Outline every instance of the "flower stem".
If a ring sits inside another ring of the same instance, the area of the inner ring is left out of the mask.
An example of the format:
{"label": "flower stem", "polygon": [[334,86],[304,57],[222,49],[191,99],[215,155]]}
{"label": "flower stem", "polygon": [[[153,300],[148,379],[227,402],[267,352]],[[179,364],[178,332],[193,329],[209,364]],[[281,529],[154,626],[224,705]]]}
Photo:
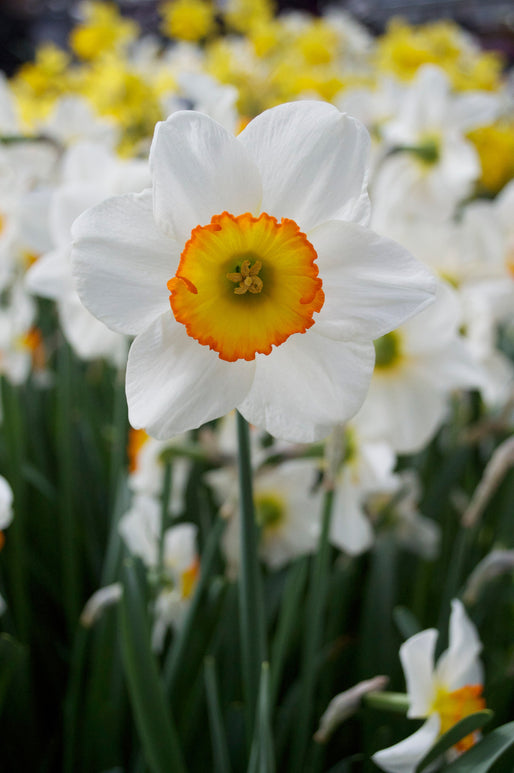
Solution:
{"label": "flower stem", "polygon": [[310,730],[317,669],[317,661],[322,639],[322,625],[327,593],[330,552],[330,544],[329,539],[334,497],[334,492],[331,487],[325,495],[322,518],[322,525],[317,552],[313,561],[307,600],[307,614],[301,676],[298,719],[295,728],[290,771],[303,770],[308,741],[312,734]]}
{"label": "flower stem", "polygon": [[251,738],[259,690],[261,667],[266,658],[265,622],[260,570],[257,551],[258,543],[258,534],[253,500],[249,429],[246,420],[238,413],[237,418],[239,453],[239,481],[241,528],[241,540],[240,544],[241,560],[239,590],[240,630],[244,692],[248,725],[247,730]]}
{"label": "flower stem", "polygon": [[363,703],[370,708],[397,713],[406,714],[410,704],[408,694],[391,692],[373,691],[363,696]]}

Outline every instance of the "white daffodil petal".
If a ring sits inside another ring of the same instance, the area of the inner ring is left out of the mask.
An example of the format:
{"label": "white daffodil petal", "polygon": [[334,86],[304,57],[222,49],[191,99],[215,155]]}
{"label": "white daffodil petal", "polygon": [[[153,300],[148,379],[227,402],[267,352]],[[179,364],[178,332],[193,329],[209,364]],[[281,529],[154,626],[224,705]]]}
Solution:
{"label": "white daffodil petal", "polygon": [[66,296],[73,290],[73,285],[69,260],[69,248],[64,247],[49,252],[40,257],[28,270],[25,276],[25,286],[29,292],[42,297],[56,299]]}
{"label": "white daffodil petal", "polygon": [[482,667],[478,657],[482,647],[476,628],[467,616],[464,606],[458,599],[453,599],[449,627],[449,648],[439,657],[436,669],[437,678],[451,690],[455,690],[468,684],[481,684],[483,680]]}
{"label": "white daffodil petal", "polygon": [[5,478],[0,475],[0,529],[6,529],[12,521],[13,517],[13,511],[12,507],[14,498],[11,486]]}
{"label": "white daffodil petal", "polygon": [[[433,385],[427,383],[422,373],[413,372],[410,366],[402,371],[400,378],[389,378],[387,374],[381,375],[379,371],[375,371],[366,400],[355,421],[361,432],[369,438],[386,439],[397,453],[415,453],[421,450],[436,431],[445,416],[447,405],[446,395],[434,390]],[[418,409],[423,405],[423,410]]]}
{"label": "white daffodil petal", "polygon": [[71,229],[74,222],[80,215],[88,209],[98,204],[109,196],[109,192],[106,186],[98,183],[76,181],[63,185],[54,192],[52,196],[49,211],[49,225],[53,243],[59,246],[69,246],[71,239]]}
{"label": "white daffodil petal", "polygon": [[261,174],[263,185],[262,210],[279,217],[287,217],[296,221],[305,232],[327,220],[342,219],[366,224],[369,220],[369,203],[366,190],[366,171],[369,149],[369,135],[364,126],[327,103],[307,101],[299,101],[278,106],[259,115],[239,134],[239,139],[254,160]]}
{"label": "white daffodil petal", "polygon": [[134,340],[128,357],[126,387],[131,425],[137,428],[145,428],[147,432],[158,439],[165,439],[187,430],[196,428],[208,421],[223,416],[239,404],[248,392],[252,382],[255,366],[253,362],[229,363],[220,359],[217,354],[189,337],[184,327],[176,323],[170,312],[161,316]]}
{"label": "white daffodil petal", "polygon": [[473,357],[464,339],[457,338],[438,352],[431,353],[423,359],[423,371],[427,384],[431,384],[437,389],[476,389],[484,386],[486,379],[485,372]]}
{"label": "white daffodil petal", "polygon": [[388,773],[413,773],[418,763],[428,751],[435,742],[439,734],[440,720],[438,714],[433,714],[415,733],[397,744],[374,754],[372,759],[380,768]]}
{"label": "white daffodil petal", "polygon": [[333,221],[324,224],[310,233],[309,237],[318,255],[318,264],[324,284],[325,301],[316,321],[317,331],[330,337],[349,340],[375,339],[389,332],[433,301],[436,281],[432,274],[400,245],[356,224]]}
{"label": "white daffodil petal", "polygon": [[129,194],[111,198],[84,213],[73,225],[73,245],[72,258],[78,291],[84,305],[96,316],[114,330],[129,335],[137,335],[162,313],[169,308],[169,295],[167,283],[177,270],[180,248],[173,239],[163,236],[156,227],[153,219],[151,192],[146,190],[143,194]]}
{"label": "white daffodil petal", "polygon": [[76,293],[71,293],[65,298],[60,299],[59,307],[59,317],[65,336],[81,359],[92,360],[102,357],[112,360],[115,365],[122,365],[126,357],[126,352],[128,344],[125,337],[107,328],[105,324],[97,319],[84,307]]}
{"label": "white daffodil petal", "polygon": [[486,126],[492,123],[496,118],[500,109],[500,100],[497,94],[482,92],[469,92],[455,96],[450,109],[449,118],[449,123],[461,131],[466,132],[481,126]]}
{"label": "white daffodil petal", "polygon": [[155,218],[163,232],[174,235],[183,243],[190,239],[192,228],[210,223],[212,216],[227,211],[234,215],[250,212],[257,213],[260,209],[262,193],[260,177],[258,171],[242,144],[222,126],[206,115],[192,111],[179,111],[157,125],[150,155],[150,165],[153,181]]}
{"label": "white daffodil petal", "polygon": [[330,536],[331,542],[341,550],[351,555],[358,555],[365,551],[372,545],[374,536],[370,522],[363,512],[362,501],[362,495],[358,487],[340,486],[336,493]]}
{"label": "white daffodil petal", "polygon": [[430,713],[430,708],[434,697],[433,693],[434,687],[434,654],[438,634],[435,629],[427,629],[409,638],[400,648],[400,658],[404,672],[410,701],[408,716],[412,718],[424,718]]}
{"label": "white daffodil petal", "polygon": [[374,350],[372,344],[356,342],[339,343],[308,330],[307,334],[295,334],[269,355],[257,355],[255,378],[250,392],[238,409],[249,422],[265,428],[270,434],[292,442],[312,442],[327,436],[335,424],[343,423],[355,413],[365,396],[374,363]]}

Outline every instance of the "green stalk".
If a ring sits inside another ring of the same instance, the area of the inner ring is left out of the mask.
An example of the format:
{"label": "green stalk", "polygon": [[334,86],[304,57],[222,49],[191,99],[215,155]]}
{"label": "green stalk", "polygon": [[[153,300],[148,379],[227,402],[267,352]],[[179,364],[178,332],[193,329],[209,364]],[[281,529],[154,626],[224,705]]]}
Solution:
{"label": "green stalk", "polygon": [[275,765],[272,734],[271,729],[271,709],[269,697],[269,663],[263,662],[261,670],[261,676],[259,690],[258,713],[255,728],[250,760],[247,773],[275,773]]}
{"label": "green stalk", "polygon": [[18,639],[26,644],[29,634],[30,603],[28,593],[28,567],[26,537],[27,525],[26,493],[22,472],[25,459],[24,425],[20,405],[20,391],[16,392],[14,387],[4,378],[1,383],[3,410],[3,431],[6,439],[7,455],[7,479],[13,491],[14,499],[13,505],[14,517],[8,532],[8,549],[5,553],[9,560],[9,575],[7,583],[13,602],[13,611]]}
{"label": "green stalk", "polygon": [[164,564],[164,549],[165,533],[169,525],[169,505],[172,488],[172,462],[169,460],[164,463],[164,472],[161,499],[161,510],[160,533],[158,551],[157,580],[160,586],[162,581]]}
{"label": "green stalk", "polygon": [[322,626],[326,600],[329,575],[330,543],[329,538],[334,496],[334,491],[330,489],[325,493],[322,518],[322,525],[317,552],[313,561],[307,603],[307,613],[301,673],[300,695],[298,702],[298,716],[292,746],[290,771],[303,771],[308,741],[312,737],[311,724],[316,675],[319,665],[317,661],[322,641]]}
{"label": "green stalk", "polygon": [[239,484],[241,528],[241,541],[240,545],[241,561],[239,583],[239,599],[241,650],[244,692],[247,718],[247,731],[251,737],[259,691],[262,664],[266,658],[266,641],[264,607],[262,593],[262,583],[258,558],[258,532],[255,515],[253,498],[249,430],[246,420],[238,413],[237,418],[239,453]]}
{"label": "green stalk", "polygon": [[63,769],[64,773],[72,773],[77,769],[76,758],[77,731],[80,726],[82,687],[86,658],[88,631],[80,624],[76,630],[72,653],[69,682],[64,707],[64,716],[63,720],[64,730],[64,736]]}
{"label": "green stalk", "polygon": [[403,693],[387,692],[375,691],[377,692],[370,692],[363,696],[363,702],[367,707],[379,710],[403,714],[407,713],[410,703],[408,695]]}
{"label": "green stalk", "polygon": [[70,350],[65,342],[61,341],[58,358],[57,421],[58,459],[59,466],[58,475],[59,485],[60,537],[61,541],[63,598],[69,630],[74,632],[79,612],[79,581],[78,574],[80,564],[78,554],[77,536],[75,527],[74,484],[76,474],[72,417],[73,409],[72,363]]}
{"label": "green stalk", "polygon": [[211,739],[213,748],[214,766],[214,773],[230,773],[231,768],[226,736],[222,720],[222,711],[219,697],[219,693],[215,667],[215,660],[210,656],[205,658],[204,667],[205,684],[211,733]]}
{"label": "green stalk", "polygon": [[121,646],[127,686],[136,726],[146,761],[152,773],[185,773],[186,769],[173,717],[165,697],[161,678],[155,656],[151,649],[149,627],[145,607],[145,601],[133,564],[126,562],[122,568],[123,595],[120,607],[121,619]]}
{"label": "green stalk", "polygon": [[298,625],[298,609],[301,608],[301,603],[306,583],[308,567],[308,562],[306,558],[302,558],[289,568],[283,593],[281,607],[276,631],[273,641],[271,653],[270,678],[270,707],[274,707],[276,703],[285,662],[293,635],[295,626]]}
{"label": "green stalk", "polygon": [[126,467],[126,455],[128,423],[127,414],[127,406],[125,394],[125,389],[124,368],[117,371],[114,387],[113,412],[113,440],[111,449],[110,468],[110,488],[111,504],[110,511],[112,512],[118,493],[119,479]]}

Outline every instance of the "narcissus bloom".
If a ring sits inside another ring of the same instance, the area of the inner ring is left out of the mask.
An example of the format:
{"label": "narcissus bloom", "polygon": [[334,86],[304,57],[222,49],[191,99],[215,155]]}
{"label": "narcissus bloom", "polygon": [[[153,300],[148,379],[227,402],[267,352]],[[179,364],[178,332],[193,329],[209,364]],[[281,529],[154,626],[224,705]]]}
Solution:
{"label": "narcissus bloom", "polygon": [[368,230],[369,204],[366,189],[366,166],[369,138],[364,126],[327,103],[305,101],[278,106],[256,117],[237,138],[205,114],[181,110],[157,125],[150,155],[152,189],[141,194],[115,197],[82,214],[74,226],[74,261],[79,293],[84,304],[112,329],[135,336],[128,359],[127,392],[131,424],[161,439],[196,427],[237,407],[248,421],[287,441],[308,442],[327,436],[333,426],[354,414],[364,399],[374,362],[373,339],[385,334],[431,301],[433,290],[432,276],[400,246]]}
{"label": "narcissus bloom", "polygon": [[[427,629],[409,638],[400,649],[400,656],[406,679],[410,705],[407,716],[413,718],[426,718],[425,722],[415,733],[394,746],[380,751],[373,755],[373,760],[381,769],[390,773],[414,773],[417,765],[438,738],[466,716],[485,708],[482,692],[483,676],[481,663],[478,657],[482,647],[475,627],[468,617],[460,600],[453,600],[449,628],[449,647],[434,664],[434,655],[438,633],[435,629]],[[476,734],[471,734],[459,742],[452,752],[461,753],[474,744]]]}

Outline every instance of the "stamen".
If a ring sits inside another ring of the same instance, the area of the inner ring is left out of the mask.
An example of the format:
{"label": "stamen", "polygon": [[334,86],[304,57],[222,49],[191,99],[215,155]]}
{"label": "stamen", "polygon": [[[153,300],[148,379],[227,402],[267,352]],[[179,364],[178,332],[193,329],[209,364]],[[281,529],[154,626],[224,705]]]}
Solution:
{"label": "stamen", "polygon": [[262,262],[258,259],[252,266],[249,259],[244,259],[241,265],[240,272],[227,273],[226,278],[230,281],[238,284],[238,287],[234,288],[234,293],[241,295],[249,292],[253,294],[257,294],[261,292],[263,288],[263,282],[258,274],[262,267]]}

